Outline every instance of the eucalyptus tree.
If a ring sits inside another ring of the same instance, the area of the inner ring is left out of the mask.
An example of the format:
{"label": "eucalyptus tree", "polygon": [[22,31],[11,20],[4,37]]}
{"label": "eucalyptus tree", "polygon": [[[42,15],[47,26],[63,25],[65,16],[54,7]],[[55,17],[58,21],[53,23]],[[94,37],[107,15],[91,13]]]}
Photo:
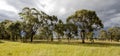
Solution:
{"label": "eucalyptus tree", "polygon": [[[56,16],[50,16],[46,14],[46,13],[42,11],[38,11],[37,9],[33,8],[26,7],[21,10],[23,11],[19,13],[19,14],[21,18],[22,20],[23,18],[23,24],[24,22],[26,26],[24,28],[26,32],[27,33],[27,37],[30,37],[31,39],[31,43],[33,41],[33,37],[37,31],[39,27],[40,28],[46,27],[53,26],[52,24],[56,21],[57,21],[57,20]],[[26,28],[27,29],[25,29],[25,28]],[[53,38],[52,37],[52,39],[53,39]]]}
{"label": "eucalyptus tree", "polygon": [[103,40],[104,40],[108,39],[108,35],[107,31],[103,30],[101,30],[99,34],[99,38]]}
{"label": "eucalyptus tree", "polygon": [[1,39],[4,39],[4,31],[5,33],[4,28],[2,22],[0,22],[0,35]]}
{"label": "eucalyptus tree", "polygon": [[8,29],[9,27],[13,22],[9,20],[5,20],[1,22],[1,30],[2,28],[1,32],[2,30],[1,34],[2,32],[2,37],[4,37],[4,39],[8,39],[11,40],[9,39],[14,40],[13,36],[12,38],[12,34],[10,30]]}
{"label": "eucalyptus tree", "polygon": [[6,26],[6,29],[10,36],[11,40],[15,41],[14,32],[14,26],[13,28],[14,24],[15,23],[10,23],[12,24],[8,23]]}
{"label": "eucalyptus tree", "polygon": [[55,31],[57,34],[58,40],[61,41],[61,37],[65,36],[64,35],[64,24],[62,20],[58,20],[58,22],[55,26]]}
{"label": "eucalyptus tree", "polygon": [[81,31],[80,34],[81,32],[82,43],[86,42],[85,41],[84,42],[86,34],[84,33],[89,32],[93,32],[93,31],[98,29],[103,28],[103,26],[102,22],[97,15],[95,11],[88,10],[82,9],[84,10],[78,10],[72,15],[67,18],[67,22],[70,22],[77,25],[79,29],[80,27]]}
{"label": "eucalyptus tree", "polygon": [[112,40],[119,41],[120,39],[120,27],[111,27],[113,28],[109,28],[108,30],[108,34],[110,37],[111,42]]}
{"label": "eucalyptus tree", "polygon": [[[38,29],[35,27],[38,23],[39,25],[39,17],[40,13],[34,8],[30,8],[26,7],[21,10],[23,11],[19,13],[20,16],[23,21],[24,25],[22,26],[24,26],[23,30],[27,33],[27,36],[24,38],[26,39],[30,37],[31,39],[31,43],[33,40],[33,35],[36,33],[34,32]],[[34,28],[34,29],[33,30],[33,28]]]}
{"label": "eucalyptus tree", "polygon": [[18,40],[18,37],[20,40],[20,36],[21,26],[21,22],[19,21],[15,21],[17,22],[13,22],[9,27],[9,29],[10,29],[12,33],[14,38],[16,39],[14,40]]}
{"label": "eucalyptus tree", "polygon": [[57,16],[53,15],[54,16],[48,16],[48,18],[44,23],[43,21],[42,27],[39,28],[39,36],[44,37],[45,40],[46,38],[49,42],[49,40],[53,41],[54,40],[53,35],[54,33],[52,32],[55,32],[56,28],[55,30],[58,19]]}
{"label": "eucalyptus tree", "polygon": [[45,37],[43,38],[48,40],[46,41],[53,41],[53,34],[49,28],[50,27],[44,27],[38,31],[40,31],[40,33],[39,33],[41,37]]}
{"label": "eucalyptus tree", "polygon": [[3,29],[1,23],[0,24],[0,39],[4,39],[2,36],[2,31]]}
{"label": "eucalyptus tree", "polygon": [[113,28],[109,28],[108,31],[109,38],[111,41],[111,43],[114,37],[114,33],[115,35],[114,31],[115,32]]}
{"label": "eucalyptus tree", "polygon": [[[5,21],[0,22],[0,35],[2,39],[6,39],[6,35],[7,36],[8,36],[7,33],[5,29],[6,20],[3,20]],[[11,39],[9,37],[7,39]]]}
{"label": "eucalyptus tree", "polygon": [[[17,40],[17,35],[18,37],[20,30],[19,32],[20,28],[19,30],[20,26],[19,28],[20,24],[18,22],[14,22],[10,20],[6,20],[2,22],[1,23],[1,33],[4,35],[6,35],[6,37],[9,37],[7,38],[14,41]],[[5,34],[3,34],[3,33],[4,33]]]}
{"label": "eucalyptus tree", "polygon": [[89,38],[92,44],[94,42],[93,37],[94,33],[92,32],[87,32],[86,35],[87,41]]}
{"label": "eucalyptus tree", "polygon": [[77,33],[77,26],[71,23],[67,23],[63,26],[65,27],[65,31],[66,33],[65,34],[67,35],[68,43],[72,37],[73,39],[74,37]]}
{"label": "eucalyptus tree", "polygon": [[51,23],[48,23],[49,31],[49,33],[52,33],[50,36],[52,42],[54,38],[53,36],[56,29],[56,27],[58,20],[57,16],[53,15],[54,16],[49,16],[49,21],[47,21]]}

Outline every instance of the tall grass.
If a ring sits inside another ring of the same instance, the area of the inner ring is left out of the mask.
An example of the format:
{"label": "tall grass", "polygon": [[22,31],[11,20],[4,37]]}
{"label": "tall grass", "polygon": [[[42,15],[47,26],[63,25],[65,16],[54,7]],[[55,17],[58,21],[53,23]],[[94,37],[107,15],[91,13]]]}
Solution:
{"label": "tall grass", "polygon": [[18,42],[4,41],[2,40],[0,44],[0,56],[120,56],[120,45],[118,44],[114,44],[116,43],[112,44],[107,43],[105,44],[96,43],[92,44],[86,43],[87,44],[76,43],[78,44],[70,43],[59,43],[55,42],[57,43],[53,42],[49,43],[44,42],[36,43],[22,43]]}

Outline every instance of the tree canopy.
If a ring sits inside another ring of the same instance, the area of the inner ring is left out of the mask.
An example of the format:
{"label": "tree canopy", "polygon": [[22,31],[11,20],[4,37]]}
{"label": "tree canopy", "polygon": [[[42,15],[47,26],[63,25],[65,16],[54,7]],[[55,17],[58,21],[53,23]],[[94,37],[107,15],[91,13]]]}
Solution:
{"label": "tree canopy", "polygon": [[[58,16],[53,15],[49,15],[41,10],[38,10],[35,8],[24,7],[18,15],[20,16],[21,21],[19,20],[17,21],[5,20],[1,22],[0,23],[0,35],[1,39],[5,39],[15,41],[20,40],[24,42],[31,41],[32,43],[33,39],[43,39],[48,41],[52,41],[58,39],[56,40],[61,41],[63,39],[67,39],[69,43],[71,39],[77,39],[75,38],[82,40],[82,43],[85,43],[85,39],[91,39],[89,40],[93,43],[94,41],[94,37],[95,33],[94,31],[100,30],[99,37],[98,38],[107,40],[107,39],[112,41],[113,40],[118,41],[120,40],[119,35],[120,27],[116,27],[110,28],[107,30],[101,30],[104,27],[103,22],[102,24],[102,20],[100,20],[100,19],[97,15],[95,11],[85,9],[81,10],[78,10],[76,11],[66,19],[66,22],[65,22],[60,19],[56,17]],[[22,35],[23,31],[25,33],[24,36]]]}

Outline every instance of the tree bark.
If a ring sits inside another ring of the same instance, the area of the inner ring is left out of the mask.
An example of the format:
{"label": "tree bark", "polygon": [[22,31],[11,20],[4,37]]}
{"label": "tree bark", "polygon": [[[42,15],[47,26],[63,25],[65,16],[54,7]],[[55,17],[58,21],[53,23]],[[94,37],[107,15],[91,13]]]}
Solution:
{"label": "tree bark", "polygon": [[33,36],[31,36],[31,42],[33,42]]}
{"label": "tree bark", "polygon": [[85,43],[85,30],[81,30],[81,35],[82,43]]}
{"label": "tree bark", "polygon": [[112,43],[112,35],[110,39],[111,41]]}
{"label": "tree bark", "polygon": [[53,42],[53,37],[51,37],[51,42]]}
{"label": "tree bark", "polygon": [[70,41],[70,37],[68,37],[68,44]]}

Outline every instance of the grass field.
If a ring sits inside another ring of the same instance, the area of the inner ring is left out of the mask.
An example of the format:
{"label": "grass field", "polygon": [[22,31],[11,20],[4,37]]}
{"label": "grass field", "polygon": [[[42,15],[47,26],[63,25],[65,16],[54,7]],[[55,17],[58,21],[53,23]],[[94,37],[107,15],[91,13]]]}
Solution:
{"label": "grass field", "polygon": [[73,42],[69,43],[65,43],[51,42],[46,43],[48,42],[41,42],[37,43],[39,42],[30,43],[26,43],[14,42],[1,40],[0,45],[0,56],[120,56],[120,44],[118,43],[99,43],[99,42],[92,44],[88,43],[84,44],[78,43],[71,43]]}

